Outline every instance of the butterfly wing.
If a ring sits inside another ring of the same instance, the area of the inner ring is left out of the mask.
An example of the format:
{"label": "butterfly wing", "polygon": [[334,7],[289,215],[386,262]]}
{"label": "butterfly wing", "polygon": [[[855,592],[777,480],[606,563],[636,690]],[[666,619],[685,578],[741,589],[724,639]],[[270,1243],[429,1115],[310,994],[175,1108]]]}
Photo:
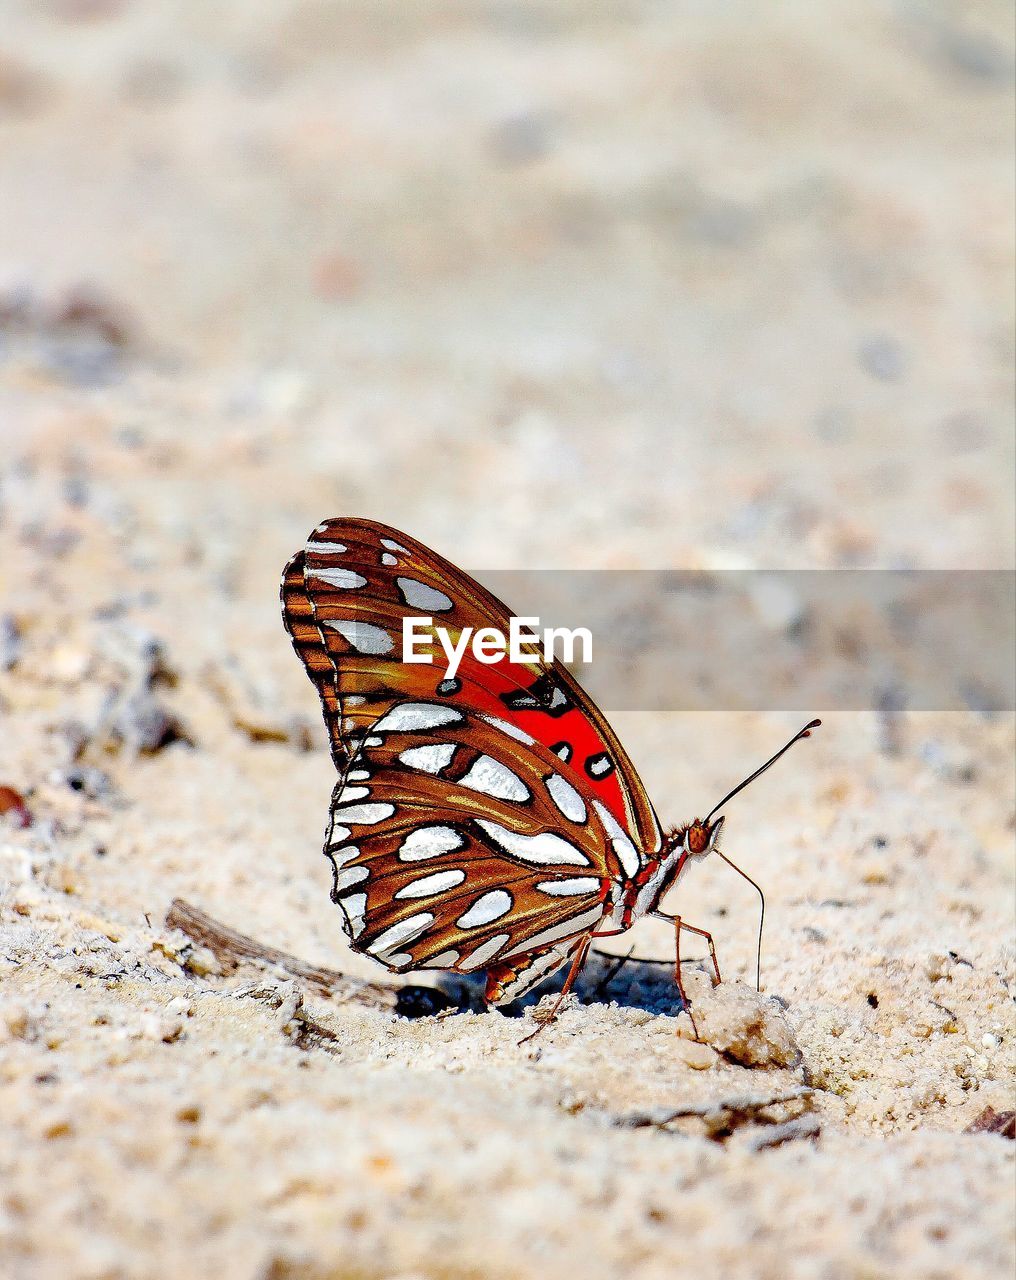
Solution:
{"label": "butterfly wing", "polygon": [[491,998],[510,999],[560,966],[572,952],[566,941],[593,929],[660,840],[660,826],[636,772],[605,720],[560,662],[480,663],[468,649],[454,680],[445,679],[446,659],[432,627],[423,646],[435,662],[402,662],[403,618],[431,617],[457,641],[464,627],[508,629],[510,610],[476,582],[411,537],[370,521],[343,518],[319,526],[286,568],[282,590],[284,617],[295,647],[320,695],[339,781],[333,793],[326,850],[335,868],[332,897],[342,906],[352,944],[395,970],[422,967],[491,970]]}
{"label": "butterfly wing", "polygon": [[581,936],[528,952],[512,960],[488,966],[485,994],[487,1002],[494,1005],[507,1004],[519,998],[549,977],[572,959],[584,942]]}

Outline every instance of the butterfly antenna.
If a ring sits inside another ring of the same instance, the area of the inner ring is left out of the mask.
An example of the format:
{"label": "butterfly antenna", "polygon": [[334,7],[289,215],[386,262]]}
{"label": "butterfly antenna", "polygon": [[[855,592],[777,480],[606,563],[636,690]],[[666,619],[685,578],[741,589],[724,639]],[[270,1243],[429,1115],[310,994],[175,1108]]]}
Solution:
{"label": "butterfly antenna", "polygon": [[705,819],[706,823],[730,800],[767,770],[787,752],[797,741],[809,737],[813,729],[821,725],[821,720],[814,719],[796,734],[774,755],[726,795],[710,812]]}
{"label": "butterfly antenna", "polygon": [[760,898],[760,921],[758,934],[757,957],[757,973],[756,984],[757,990],[761,992],[761,951],[765,912],[765,898],[762,888],[745,872],[718,849],[714,848],[714,852],[729,866],[754,887]]}

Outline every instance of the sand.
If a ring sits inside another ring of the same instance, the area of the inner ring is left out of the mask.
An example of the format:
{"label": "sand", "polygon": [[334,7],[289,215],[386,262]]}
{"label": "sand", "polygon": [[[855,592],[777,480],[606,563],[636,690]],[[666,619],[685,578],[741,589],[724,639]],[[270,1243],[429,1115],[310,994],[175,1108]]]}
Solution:
{"label": "sand", "polygon": [[[387,997],[342,1000],[285,964],[231,963],[165,921],[175,898],[298,960],[376,983],[386,973],[345,946],[320,845],[332,775],[314,697],[279,621],[281,566],[321,518],[358,513],[402,527],[467,568],[1012,568],[1012,39],[1006,5],[579,5],[237,3],[164,7],[110,0],[4,4],[0,89],[0,782],[0,888],[0,1274],[7,1280],[189,1276],[243,1280],[519,1277],[1005,1277],[1014,1265],[1012,1141],[968,1126],[1014,1105],[1013,715],[978,709],[897,713],[822,707],[823,729],[730,806],[724,848],[767,888],[762,994],[753,989],[758,900],[726,867],[705,864],[678,894],[680,911],[715,934],[726,982],[713,991],[703,967],[685,973],[704,1043],[695,1043],[666,972],[673,937],[652,921],[606,947],[636,957],[617,973],[596,959],[556,1022],[534,1037],[542,992],[506,1017],[454,983],[445,1013],[402,1017]],[[691,819],[799,727],[796,710],[610,711],[665,821]]]}

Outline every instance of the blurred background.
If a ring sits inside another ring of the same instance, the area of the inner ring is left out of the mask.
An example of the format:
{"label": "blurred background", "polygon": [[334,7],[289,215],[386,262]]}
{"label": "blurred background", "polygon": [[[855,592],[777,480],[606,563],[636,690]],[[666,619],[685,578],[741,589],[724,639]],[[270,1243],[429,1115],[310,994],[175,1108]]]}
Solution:
{"label": "blurred background", "polygon": [[160,4],[126,0],[1,0],[0,18],[0,363],[4,462],[53,454],[134,511],[136,543],[160,539],[160,564],[186,543],[247,576],[272,571],[322,515],[354,512],[400,524],[468,566],[1012,566],[1012,12],[1008,0],[796,0],[761,7],[746,0],[415,4],[319,0]]}
{"label": "blurred background", "polygon": [[[350,513],[391,522],[470,569],[1013,568],[1013,32],[1008,2],[736,3],[376,3],[279,0],[162,5],[129,0],[0,0],[0,646],[4,774],[26,789],[90,763],[106,782],[137,791],[152,849],[176,841],[207,898],[245,882],[244,857],[227,822],[221,857],[201,860],[156,799],[191,788],[196,837],[217,829],[229,768],[245,778],[286,852],[278,870],[289,897],[269,908],[253,883],[247,908],[300,945],[302,917],[286,914],[295,894],[331,948],[339,939],[315,857],[332,773],[313,696],[281,627],[276,589],[283,564],[322,518]],[[611,689],[606,708],[710,708],[700,720],[631,713],[616,720],[667,822],[688,818],[827,703],[767,716],[764,688],[728,704],[645,687],[668,664],[641,660],[658,592],[649,573],[628,625],[596,639],[639,687]],[[854,716],[809,759],[864,760],[878,794],[971,778],[1009,805],[1005,726],[972,713],[942,727],[900,727],[906,697],[885,681],[876,719]],[[810,804],[816,782],[803,764],[742,798],[745,828],[771,822],[782,792]],[[289,809],[270,794],[277,776],[307,789],[308,803]],[[782,603],[758,635],[801,631]],[[734,953],[747,965],[753,937],[747,917]],[[114,892],[148,901],[132,871]],[[685,640],[709,650],[716,617]],[[180,885],[157,875],[151,891],[160,903]],[[988,844],[1004,852],[1009,837],[992,826]],[[302,764],[284,752],[317,747]]]}
{"label": "blurred background", "polygon": [[[0,811],[0,1039],[7,1055],[0,1233],[17,1277],[212,1274],[241,1280],[418,1274],[420,1258],[451,1258],[441,1276],[680,1276],[688,1265],[727,1276],[1010,1275],[1012,1198],[995,1139],[958,1136],[987,1102],[1011,1108],[1013,720],[964,695],[959,712],[906,714],[891,685],[876,711],[844,711],[729,807],[727,848],[769,891],[763,984],[782,998],[833,1136],[764,1160],[585,1122],[582,1107],[618,1112],[688,1090],[734,1089],[727,1067],[694,1072],[674,1053],[673,1025],[638,1009],[579,1008],[570,1031],[523,1060],[516,1024],[495,1016],[409,1023],[316,1002],[346,1060],[293,1047],[277,1015],[211,966],[192,968],[184,938],[162,924],[178,895],[267,944],[369,978],[378,967],[345,948],[319,848],[333,774],[313,693],[281,627],[277,587],[284,563],[324,517],[358,514],[401,527],[468,570],[1013,569],[1013,32],[1011,0],[432,0],[0,0]],[[751,689],[735,711],[673,695],[616,704],[700,709],[612,716],[667,824],[701,813],[823,706],[763,712]],[[681,913],[715,932],[726,978],[754,974],[757,902],[721,863],[682,889]],[[596,639],[640,677],[654,574],[631,574],[633,626]],[[647,957],[672,955],[673,934],[651,922],[629,940]],[[797,625],[785,592],[760,596],[770,635]],[[690,631],[705,650],[724,623]]]}
{"label": "blurred background", "polygon": [[[26,785],[86,760],[145,790],[144,816],[173,766],[207,795],[227,756],[257,784],[274,743],[318,748],[305,763],[282,765],[315,799],[292,815],[262,795],[271,822],[294,823],[285,842],[294,880],[320,908],[323,936],[337,941],[314,861],[331,775],[314,698],[280,624],[277,590],[282,565],[323,517],[353,514],[391,522],[471,570],[1013,568],[1013,30],[1007,1],[788,3],[399,3],[266,0],[168,5],[127,0],[0,0],[0,668],[10,671],[6,773]],[[628,618],[596,642],[628,675],[603,684],[606,709],[710,708],[706,733],[657,713],[616,719],[666,821],[689,817],[705,795],[720,794],[809,715],[864,703],[759,692],[709,699],[710,684],[658,691],[653,680],[694,681],[666,639],[648,662],[660,592],[648,573],[617,595]],[[944,732],[900,730],[907,695],[881,676],[878,724],[847,716],[849,743],[829,741],[833,757],[889,748],[938,777],[959,775],[990,749],[977,714]],[[750,646],[802,634],[783,597],[750,615],[743,679],[776,684]],[[680,642],[707,650],[723,619],[691,611]],[[771,819],[780,783],[743,797],[746,825]],[[802,801],[815,793],[807,769],[785,773]]]}

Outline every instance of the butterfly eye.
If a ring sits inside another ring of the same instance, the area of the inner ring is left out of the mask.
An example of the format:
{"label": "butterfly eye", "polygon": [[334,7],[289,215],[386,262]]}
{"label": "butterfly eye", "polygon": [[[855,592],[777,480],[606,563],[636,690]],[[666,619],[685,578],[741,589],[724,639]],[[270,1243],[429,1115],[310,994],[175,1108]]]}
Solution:
{"label": "butterfly eye", "polygon": [[689,829],[687,835],[687,848],[691,854],[702,854],[709,846],[709,830],[701,823],[695,822]]}

